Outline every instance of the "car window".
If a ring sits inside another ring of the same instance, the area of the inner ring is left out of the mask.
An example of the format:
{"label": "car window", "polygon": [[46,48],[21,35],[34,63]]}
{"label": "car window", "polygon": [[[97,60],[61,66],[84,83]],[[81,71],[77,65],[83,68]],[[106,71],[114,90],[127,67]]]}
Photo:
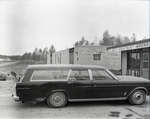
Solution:
{"label": "car window", "polygon": [[50,80],[67,80],[68,72],[68,70],[35,70],[32,75],[32,80],[38,80],[36,81],[41,80],[47,80],[45,81]]}
{"label": "car window", "polygon": [[88,70],[72,70],[69,78],[71,80],[90,80],[89,74]]}
{"label": "car window", "polygon": [[104,70],[92,70],[93,81],[94,80],[113,80],[113,78],[109,75],[111,74],[109,74]]}

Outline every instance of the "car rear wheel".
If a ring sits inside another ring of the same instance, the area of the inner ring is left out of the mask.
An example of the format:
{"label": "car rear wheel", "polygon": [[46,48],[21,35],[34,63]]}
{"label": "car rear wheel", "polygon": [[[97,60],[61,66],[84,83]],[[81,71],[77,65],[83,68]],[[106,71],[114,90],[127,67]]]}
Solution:
{"label": "car rear wheel", "polygon": [[135,90],[129,97],[129,101],[130,103],[135,105],[139,105],[144,103],[146,99],[146,95],[145,91],[141,90]]}
{"label": "car rear wheel", "polygon": [[62,92],[54,92],[56,93],[52,93],[47,99],[47,103],[49,107],[62,107],[66,105],[67,103],[67,99],[66,95]]}

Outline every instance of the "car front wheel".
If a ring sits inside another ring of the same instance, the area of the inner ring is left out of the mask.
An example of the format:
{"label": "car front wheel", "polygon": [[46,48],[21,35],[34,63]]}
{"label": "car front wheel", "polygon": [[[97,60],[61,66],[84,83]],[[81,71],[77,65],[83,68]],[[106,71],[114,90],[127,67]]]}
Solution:
{"label": "car front wheel", "polygon": [[139,105],[144,103],[146,99],[146,95],[145,91],[141,90],[135,90],[129,97],[129,101],[130,103],[135,105]]}
{"label": "car front wheel", "polygon": [[52,93],[47,99],[47,103],[49,107],[62,107],[66,105],[67,103],[67,99],[66,95],[62,92],[54,92],[56,93]]}

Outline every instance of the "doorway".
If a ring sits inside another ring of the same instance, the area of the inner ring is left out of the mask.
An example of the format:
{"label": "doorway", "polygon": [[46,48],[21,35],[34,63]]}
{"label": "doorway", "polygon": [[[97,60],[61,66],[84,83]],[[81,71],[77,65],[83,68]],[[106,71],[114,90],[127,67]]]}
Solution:
{"label": "doorway", "polygon": [[142,69],[142,74],[141,74],[143,78],[145,78],[149,79],[149,52],[143,52],[142,55],[142,61],[141,66],[142,64],[142,68],[141,71]]}

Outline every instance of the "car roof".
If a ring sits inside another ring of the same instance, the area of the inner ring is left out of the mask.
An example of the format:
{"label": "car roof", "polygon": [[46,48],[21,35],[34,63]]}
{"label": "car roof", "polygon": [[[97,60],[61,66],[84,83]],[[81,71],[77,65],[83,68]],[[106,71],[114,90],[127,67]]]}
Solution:
{"label": "car roof", "polygon": [[77,68],[82,69],[90,69],[88,68],[93,69],[107,69],[103,67],[98,65],[84,65],[70,64],[38,64],[36,65],[28,65],[27,69],[46,69],[57,68],[55,69],[59,68],[60,70],[60,68],[65,69],[63,68],[70,69],[70,68],[73,69],[79,69]]}

